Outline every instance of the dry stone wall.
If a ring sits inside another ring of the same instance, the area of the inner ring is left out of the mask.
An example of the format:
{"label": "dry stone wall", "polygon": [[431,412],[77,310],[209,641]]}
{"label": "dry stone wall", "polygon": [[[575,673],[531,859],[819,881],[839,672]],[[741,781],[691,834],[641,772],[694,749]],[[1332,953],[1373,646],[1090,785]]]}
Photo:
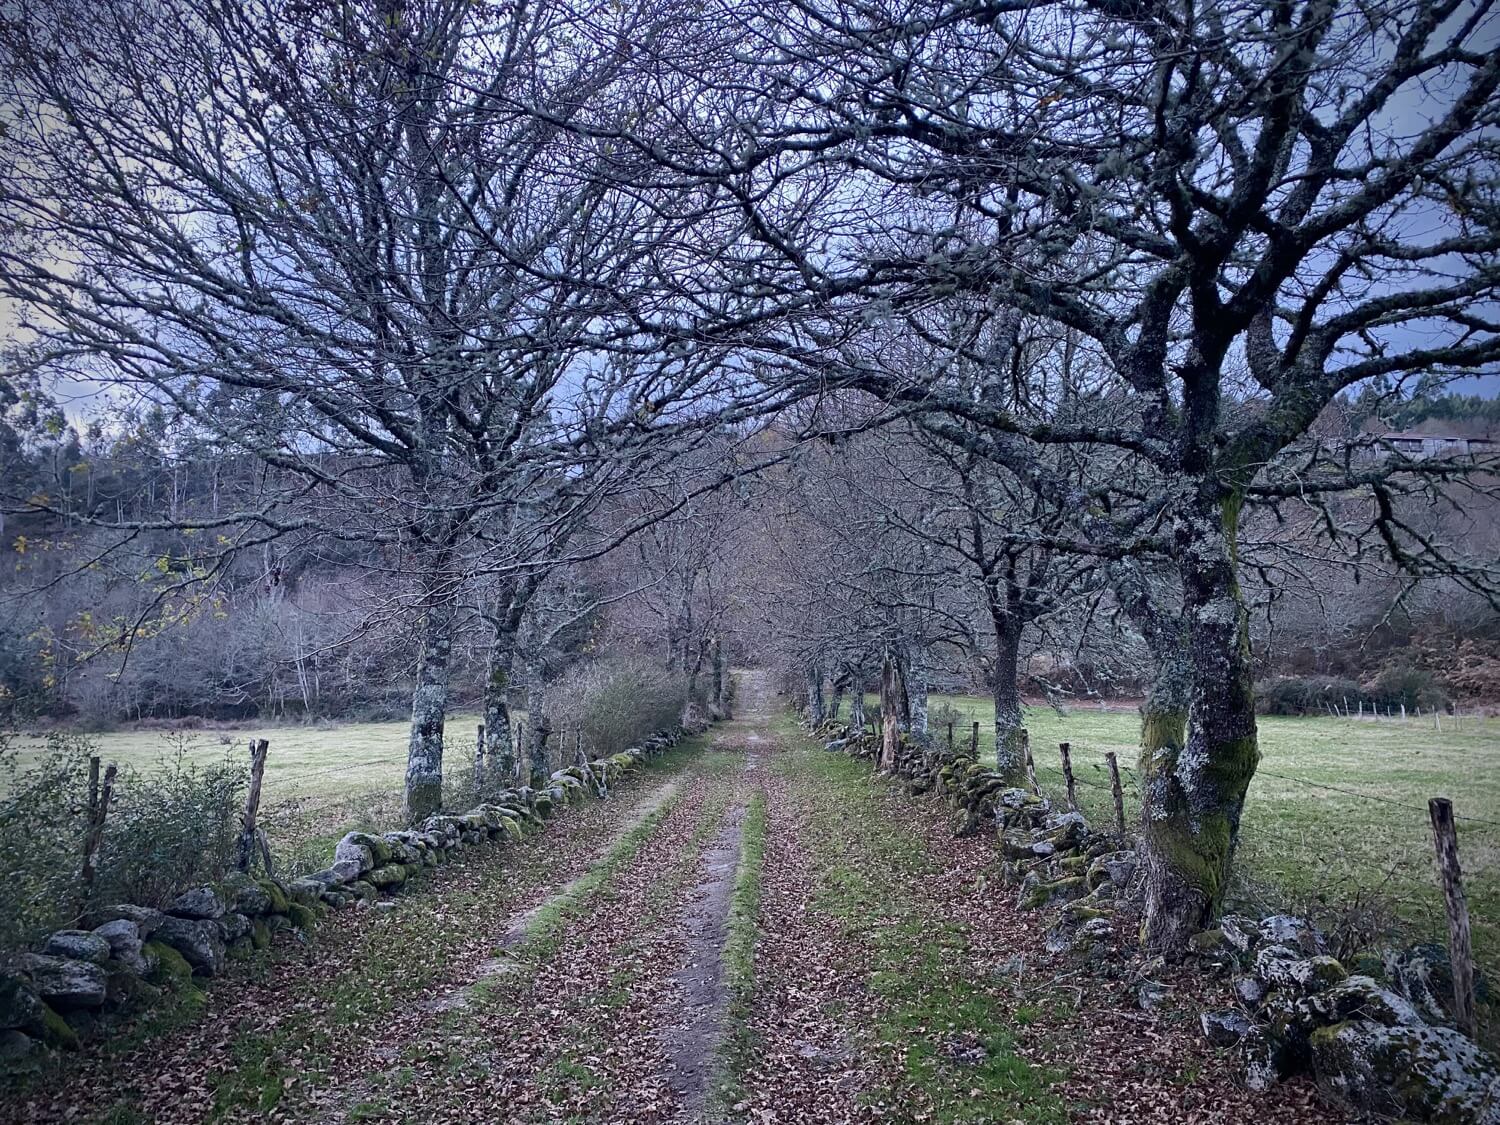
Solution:
{"label": "dry stone wall", "polygon": [[607,798],[615,784],[637,772],[691,731],[681,728],[656,734],[634,749],[556,771],[545,787],[508,789],[461,815],[434,815],[415,827],[381,833],[351,832],[338,841],[329,867],[289,882],[234,873],[218,883],[185,889],[164,910],[124,903],[86,910],[79,927],[51,933],[40,949],[12,955],[0,967],[0,1071],[32,1069],[51,1051],[77,1049],[170,993],[194,995],[195,981],[222,975],[229,963],[269,946],[278,931],[310,931],[325,911],[378,905],[427,869],[451,861],[462,849],[490,841],[513,842],[543,829],[547,820],[574,800]]}
{"label": "dry stone wall", "polygon": [[[1500,1061],[1455,1027],[1451,1008],[1452,980],[1443,948],[1423,945],[1364,956],[1351,970],[1330,954],[1325,937],[1308,920],[1279,914],[1262,920],[1229,915],[1215,928],[1194,936],[1192,955],[1207,972],[1227,975],[1238,1006],[1201,1014],[1202,1031],[1214,1045],[1233,1052],[1248,1086],[1258,1090],[1295,1075],[1310,1075],[1324,1090],[1364,1111],[1445,1125],[1500,1125]],[[1041,794],[1016,787],[963,751],[951,753],[902,735],[892,772],[913,794],[939,792],[955,810],[956,832],[994,831],[1006,882],[1016,888],[1018,909],[1050,911],[1043,939],[1048,951],[1139,958],[1131,938],[1139,891],[1137,854],[1121,837],[1093,830],[1077,811],[1059,811]],[[881,753],[877,736],[826,723],[817,730],[827,749],[873,760]],[[1142,1007],[1154,1006],[1162,988],[1148,979],[1140,989]],[[1149,964],[1135,966],[1149,977]]]}

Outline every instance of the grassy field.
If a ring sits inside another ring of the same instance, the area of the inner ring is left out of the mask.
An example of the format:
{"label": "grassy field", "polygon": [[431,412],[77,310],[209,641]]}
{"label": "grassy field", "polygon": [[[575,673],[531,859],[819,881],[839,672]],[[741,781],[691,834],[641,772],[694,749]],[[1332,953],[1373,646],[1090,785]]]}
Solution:
{"label": "grassy field", "polygon": [[[1434,730],[1430,720],[1341,720],[1329,718],[1262,717],[1259,724],[1262,762],[1250,790],[1242,828],[1239,896],[1253,906],[1319,911],[1321,897],[1334,905],[1373,895],[1413,934],[1440,938],[1446,933],[1443,902],[1435,878],[1427,800],[1435,795],[1452,798],[1459,819],[1459,842],[1478,958],[1497,984],[1500,978],[1500,719],[1463,719],[1459,729]],[[1135,772],[1139,721],[1135,710],[1122,707],[1106,711],[1082,707],[1061,715],[1048,706],[1027,708],[1027,723],[1042,789],[1056,795],[1064,790],[1057,743],[1069,741],[1081,806],[1096,824],[1113,817],[1103,754],[1114,750],[1124,771],[1127,819],[1133,821],[1140,806]],[[981,757],[994,758],[989,701],[972,697],[933,696],[932,709],[946,705],[981,723]]]}
{"label": "grassy field", "polygon": [[[89,734],[88,738],[103,760],[146,774],[181,747],[187,760],[204,765],[233,761],[248,764],[248,742],[263,737],[270,742],[263,791],[263,823],[277,851],[289,858],[292,869],[324,867],[331,840],[352,829],[386,828],[398,821],[405,774],[409,725],[406,721],[340,724],[271,726],[259,728],[173,732],[137,730]],[[472,761],[478,714],[460,713],[450,717],[447,727],[450,767],[466,768]],[[20,735],[14,743],[22,770],[47,751],[44,736]]]}

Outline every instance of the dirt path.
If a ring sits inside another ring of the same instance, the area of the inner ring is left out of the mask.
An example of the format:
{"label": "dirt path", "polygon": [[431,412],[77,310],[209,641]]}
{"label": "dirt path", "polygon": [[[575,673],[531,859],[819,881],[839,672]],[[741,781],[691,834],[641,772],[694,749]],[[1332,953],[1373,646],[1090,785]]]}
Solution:
{"label": "dirt path", "polygon": [[1251,1099],[1196,1033],[1191,1002],[1138,1012],[1128,981],[1042,953],[1040,917],[1016,912],[988,838],[953,839],[941,807],[902,796],[858,762],[817,749],[793,728],[759,677],[743,678],[738,717],[610,801],[581,803],[521,846],[441,868],[385,913],[333,915],[306,949],[286,950],[255,979],[212,991],[200,1017],[129,1046],[80,1058],[30,1098],[0,1103],[3,1121],[197,1122],[202,1121],[374,1122],[788,1123],[890,1121],[971,1122],[1341,1120],[1301,1085]]}

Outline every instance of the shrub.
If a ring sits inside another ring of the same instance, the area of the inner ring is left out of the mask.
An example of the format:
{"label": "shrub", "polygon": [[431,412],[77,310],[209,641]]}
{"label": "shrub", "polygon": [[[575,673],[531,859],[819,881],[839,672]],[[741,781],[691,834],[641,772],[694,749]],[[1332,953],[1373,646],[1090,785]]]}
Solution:
{"label": "shrub", "polygon": [[168,736],[169,752],[145,775],[129,771],[117,786],[118,800],[107,816],[95,896],[153,906],[164,904],[185,886],[221,878],[232,864],[247,777],[245,768],[226,759],[204,767],[187,758],[194,740],[181,734]]}
{"label": "shrub", "polygon": [[1394,709],[1403,706],[1409,709],[1442,707],[1447,703],[1446,695],[1433,673],[1404,662],[1384,669],[1371,686],[1371,693],[1380,706]]}
{"label": "shrub", "polygon": [[11,736],[0,735],[0,863],[0,948],[17,948],[66,923],[76,912],[81,891],[80,860],[84,835],[89,753],[93,746],[85,739],[56,734],[49,736],[45,750],[30,766],[21,767]]}
{"label": "shrub", "polygon": [[[243,769],[224,763],[201,768],[187,759],[189,740],[176,735],[171,752],[153,769],[143,774],[126,768],[119,771],[99,850],[91,902],[127,901],[161,907],[188,884],[221,878],[231,863],[245,778]],[[0,946],[14,949],[76,919],[84,902],[81,860],[87,824],[89,758],[98,748],[85,737],[53,733],[36,762],[23,768],[9,739],[0,738],[0,894]]]}
{"label": "shrub", "polygon": [[1322,714],[1332,707],[1358,707],[1361,702],[1370,703],[1370,699],[1357,682],[1333,677],[1285,676],[1257,683],[1255,688],[1258,713],[1269,715],[1295,715]]}
{"label": "shrub", "polygon": [[607,755],[620,752],[654,731],[674,726],[679,720],[686,702],[686,685],[673,675],[625,661],[606,661],[579,667],[548,690],[553,702],[549,707],[554,727],[564,723],[571,727],[581,722],[586,749],[593,755]]}

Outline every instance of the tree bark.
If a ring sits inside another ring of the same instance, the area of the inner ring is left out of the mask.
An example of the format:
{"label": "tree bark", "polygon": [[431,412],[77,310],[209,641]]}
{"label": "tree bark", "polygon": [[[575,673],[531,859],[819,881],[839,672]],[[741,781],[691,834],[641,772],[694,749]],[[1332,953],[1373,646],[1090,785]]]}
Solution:
{"label": "tree bark", "polygon": [[443,738],[448,689],[452,626],[454,609],[450,602],[428,605],[422,620],[421,648],[413,699],[404,799],[404,814],[409,823],[416,823],[440,810],[442,801]]}
{"label": "tree bark", "polygon": [[[1143,850],[1148,887],[1142,946],[1152,952],[1174,954],[1186,948],[1190,936],[1210,925],[1221,908],[1236,844],[1246,791],[1259,760],[1247,618],[1237,580],[1236,540],[1240,498],[1200,498],[1177,518],[1174,533],[1179,543],[1178,568],[1183,586],[1187,676],[1170,662],[1158,672],[1159,687],[1143,721],[1143,769],[1146,777]],[[1190,681],[1185,738],[1181,738],[1180,684]]]}
{"label": "tree bark", "polygon": [[536,789],[546,784],[551,771],[550,767],[548,742],[551,732],[545,710],[545,687],[543,670],[539,663],[530,663],[527,669],[527,702],[529,725],[529,784]]}
{"label": "tree bark", "polygon": [[517,638],[515,631],[502,625],[496,629],[490,648],[483,700],[486,752],[491,776],[498,776],[508,782],[513,777],[515,768],[515,748],[513,744],[508,696]]}
{"label": "tree bark", "polygon": [[996,643],[996,655],[991,677],[997,769],[1008,785],[1019,786],[1026,782],[1023,739],[1024,721],[1018,681],[1018,668],[1022,626],[1019,618],[994,603],[992,598],[990,610]]}
{"label": "tree bark", "polygon": [[850,689],[850,729],[856,734],[863,734],[868,724],[864,693],[865,689],[864,671],[860,666],[851,670]]}
{"label": "tree bark", "polygon": [[804,673],[806,689],[808,717],[810,725],[815,728],[821,725],[826,717],[823,688],[823,675],[821,666],[815,662],[810,662],[805,666]]}
{"label": "tree bark", "polygon": [[881,691],[881,723],[882,749],[878,765],[881,770],[893,770],[896,764],[901,735],[909,720],[908,702],[902,680],[898,655],[888,647],[884,654],[882,662]]}

